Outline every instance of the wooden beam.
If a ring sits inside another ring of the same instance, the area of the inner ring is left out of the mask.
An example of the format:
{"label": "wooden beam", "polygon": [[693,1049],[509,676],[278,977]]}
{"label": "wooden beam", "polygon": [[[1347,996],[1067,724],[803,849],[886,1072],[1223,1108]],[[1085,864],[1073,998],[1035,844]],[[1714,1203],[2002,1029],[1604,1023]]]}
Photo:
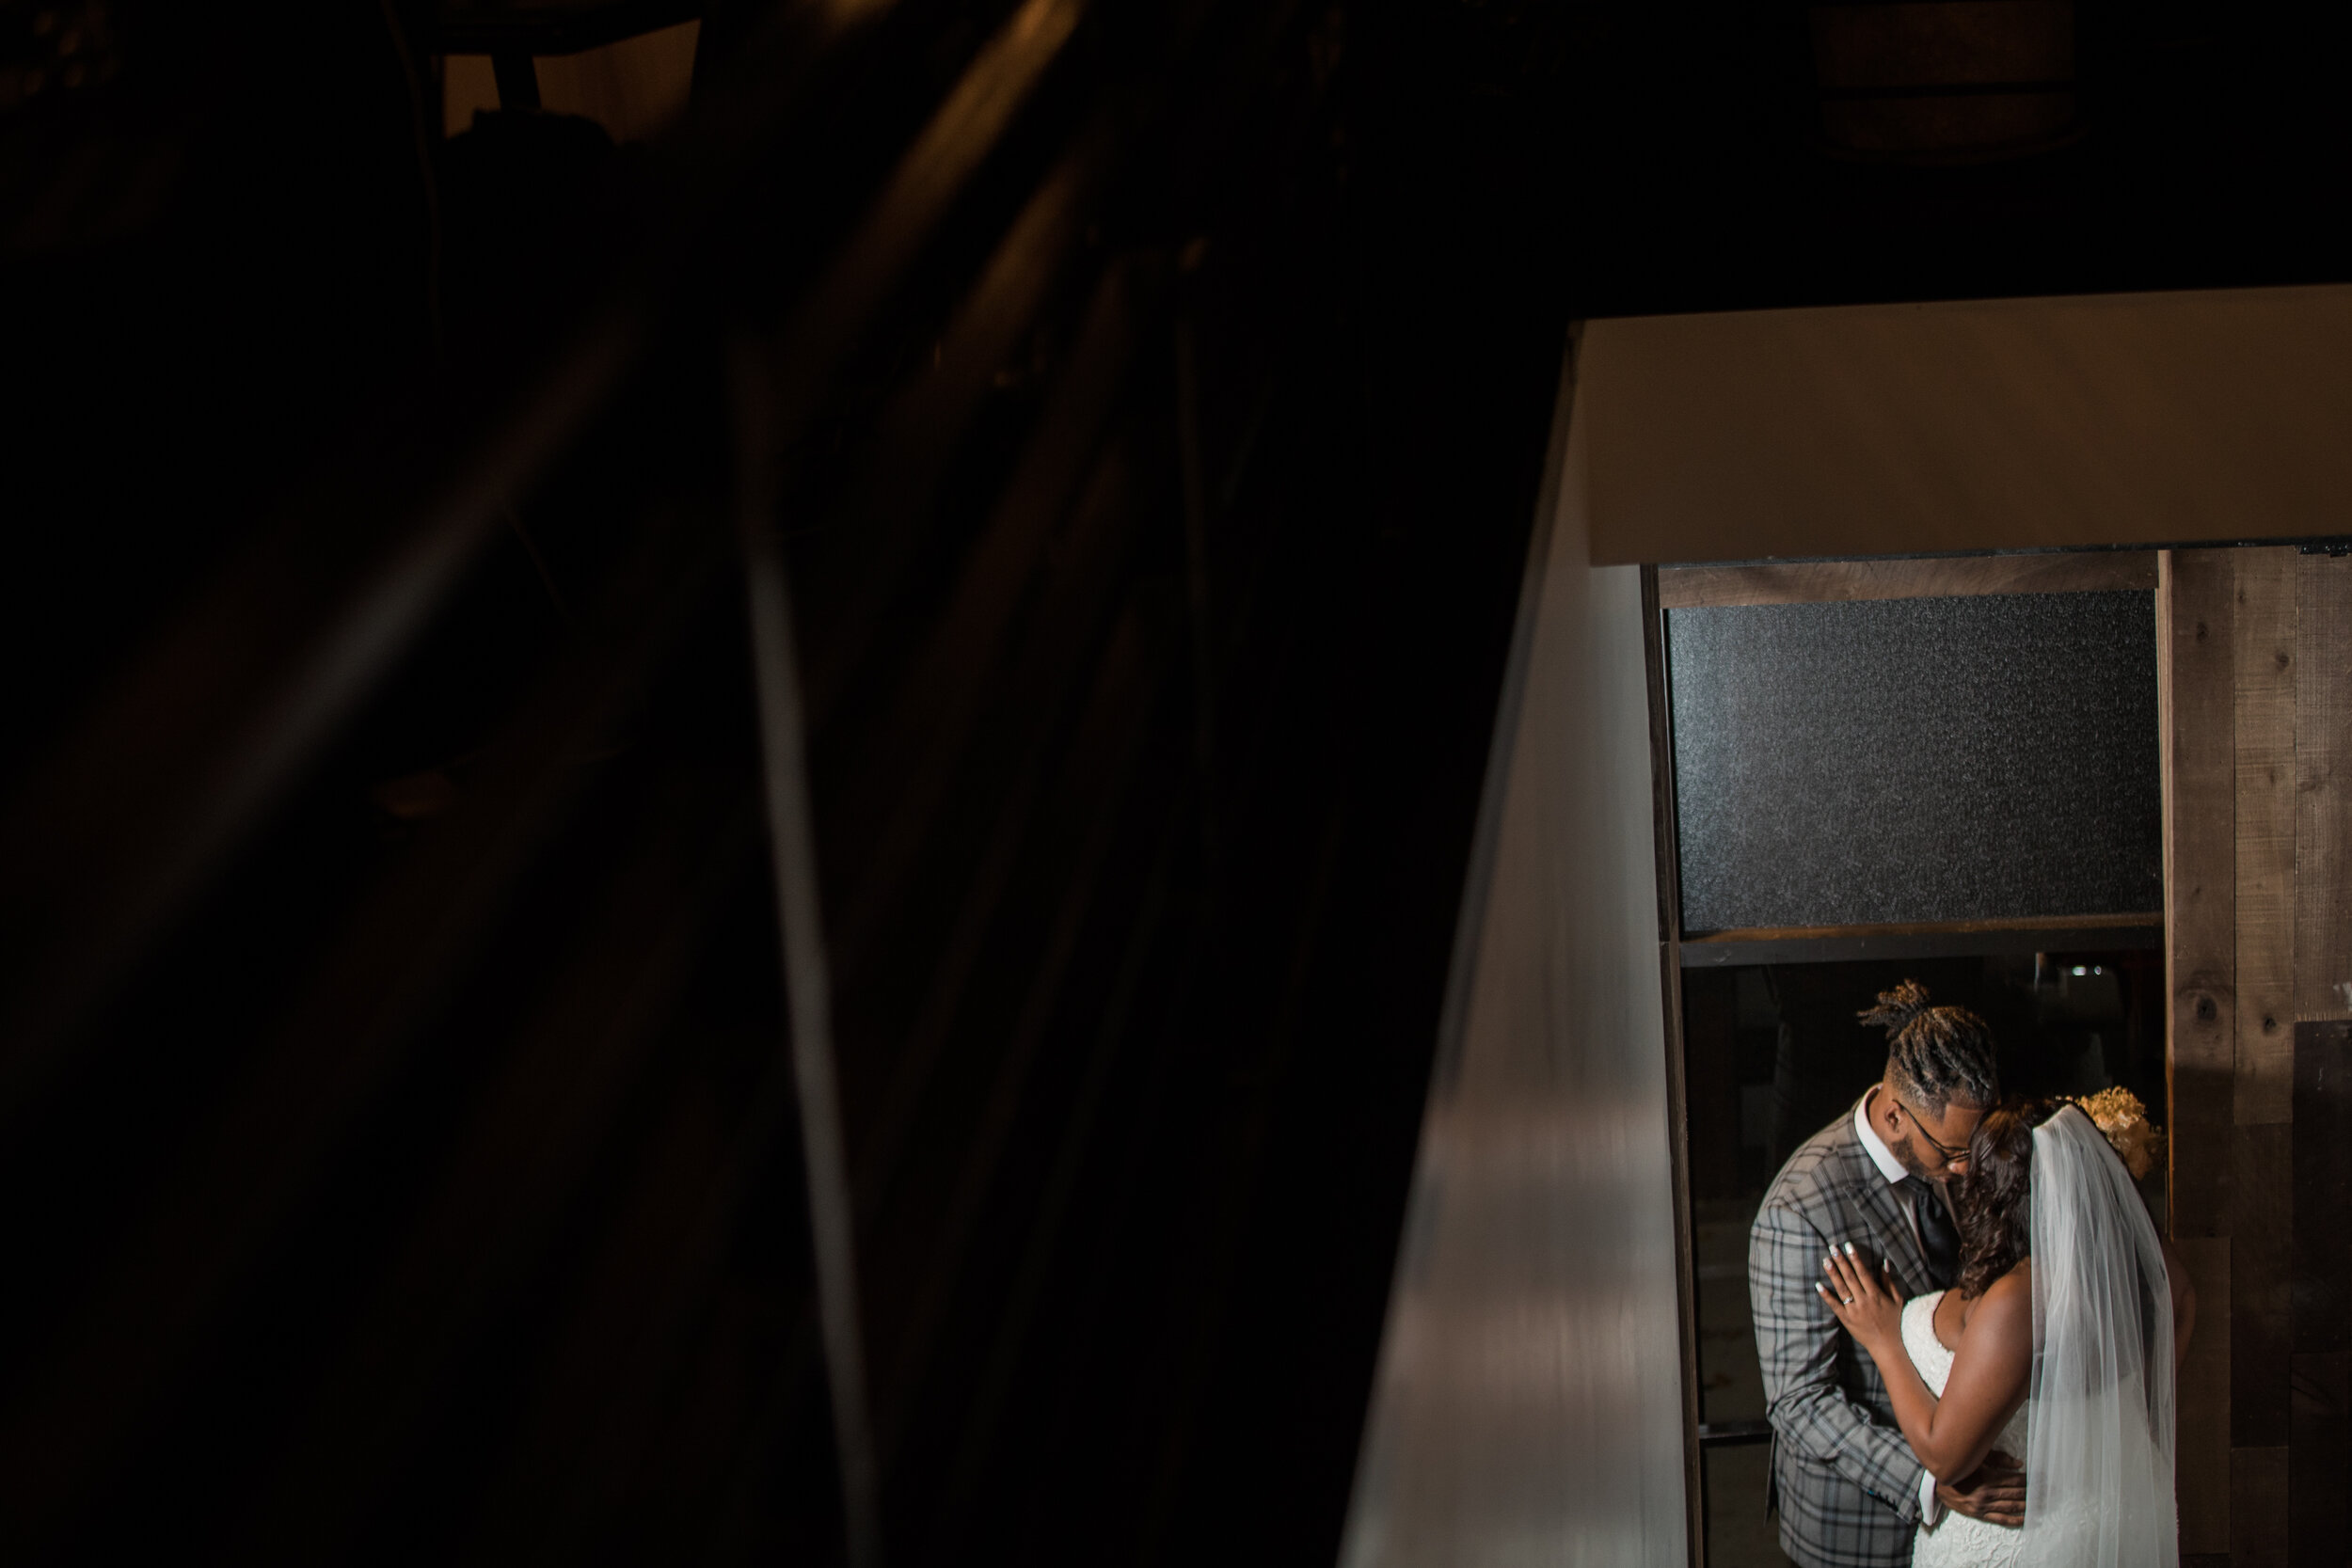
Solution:
{"label": "wooden beam", "polygon": [[2235,990],[2233,572],[2228,551],[2166,551],[2158,603],[2160,725],[2169,984],[2168,1071],[2172,1142],[2170,1214],[2176,1236],[2226,1235],[2223,1204],[2231,1154],[2229,1130],[2233,1120]]}
{"label": "wooden beam", "polygon": [[2293,1196],[2292,1124],[2282,1122],[2233,1127],[2229,1188],[2231,1338],[2229,1421],[2233,1449],[2283,1448],[2289,1438],[2290,1365],[2293,1353],[2292,1258]]}
{"label": "wooden beam", "polygon": [[1956,557],[1657,568],[1661,600],[1665,609],[1742,605],[1836,602],[1988,594],[2153,590],[2156,584],[2156,551],[2090,551]]}
{"label": "wooden beam", "polygon": [[2235,1020],[2234,573],[2228,551],[2162,551],[2156,595],[2168,982],[2167,1069],[2170,1140],[2169,1221],[2198,1286],[2201,1320],[2180,1386],[2177,1463],[2182,1553],[2231,1551],[2232,1491],[2230,1475],[2231,1281],[2228,1197],[2233,1157]]}
{"label": "wooden beam", "polygon": [[2162,946],[2164,918],[2159,911],[2108,914],[1830,927],[1736,928],[1685,935],[1679,946],[1679,963],[1685,969],[1727,967],[1761,963],[1821,962],[1988,955],[1996,953],[2090,952]]}
{"label": "wooden beam", "polygon": [[2352,1018],[2352,781],[2345,776],[2352,768],[2352,558],[2298,556],[2296,574],[2297,595],[2295,772],[2296,781],[2296,1016],[2308,1021]]}
{"label": "wooden beam", "polygon": [[2233,1552],[2242,1560],[2283,1554],[2292,1344],[2291,1212],[2295,888],[2296,553],[2290,548],[2238,548],[2227,556],[2232,590],[2234,984],[2233,1123],[2226,1221],[2231,1241],[2231,1432]]}
{"label": "wooden beam", "polygon": [[2352,511],[2352,450],[2340,434],[2352,419],[2352,287],[2328,286],[1880,304],[1594,320],[1581,345],[1580,403],[1590,439],[1591,558],[1595,564],[1851,557],[1898,549],[1922,553],[2004,547],[2317,537],[2340,532]]}
{"label": "wooden beam", "polygon": [[2230,1398],[2232,1327],[2230,1317],[2231,1243],[2227,1238],[2181,1238],[2175,1243],[2198,1294],[2198,1321],[2178,1378],[2175,1468],[2180,1546],[2185,1564],[2193,1554],[2219,1554],[2225,1563],[2230,1545],[2230,1449],[2227,1416]]}
{"label": "wooden beam", "polygon": [[2235,1016],[2233,1119],[2240,1127],[2285,1122],[2291,1116],[2294,1045],[2296,883],[2296,554],[2292,548],[2271,547],[2230,551],[2233,590]]}
{"label": "wooden beam", "polygon": [[2304,554],[2292,566],[2296,603],[2294,773],[2296,782],[2295,1027],[2291,1209],[2291,1354],[2289,1365],[2287,1560],[2299,1563],[2341,1559],[2352,1504],[2352,1269],[2345,1239],[2352,1217],[2352,796],[2342,772],[2352,761],[2352,560]]}

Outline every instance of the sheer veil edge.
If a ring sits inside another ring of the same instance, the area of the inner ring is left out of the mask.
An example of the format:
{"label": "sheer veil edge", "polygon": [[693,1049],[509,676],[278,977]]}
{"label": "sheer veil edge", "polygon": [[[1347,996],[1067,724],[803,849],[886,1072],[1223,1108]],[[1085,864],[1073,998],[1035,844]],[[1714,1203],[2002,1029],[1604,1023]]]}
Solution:
{"label": "sheer veil edge", "polygon": [[2028,1198],[2035,1347],[2028,1409],[2027,1505],[2019,1561],[2039,1568],[2178,1568],[2174,1492],[2175,1400],[2170,1295],[2163,1253],[2151,1219],[2120,1159],[2088,1117],[2069,1105],[2035,1131]]}

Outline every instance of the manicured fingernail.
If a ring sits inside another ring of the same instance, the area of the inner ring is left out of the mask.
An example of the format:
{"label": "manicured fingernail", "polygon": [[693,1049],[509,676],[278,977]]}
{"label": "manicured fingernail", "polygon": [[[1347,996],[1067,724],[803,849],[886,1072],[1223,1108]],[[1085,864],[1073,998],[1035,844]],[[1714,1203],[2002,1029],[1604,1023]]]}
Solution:
{"label": "manicured fingernail", "polygon": [[1850,1242],[1844,1244],[1844,1251],[1847,1256],[1851,1257],[1854,1255],[1855,1249],[1852,1243]]}

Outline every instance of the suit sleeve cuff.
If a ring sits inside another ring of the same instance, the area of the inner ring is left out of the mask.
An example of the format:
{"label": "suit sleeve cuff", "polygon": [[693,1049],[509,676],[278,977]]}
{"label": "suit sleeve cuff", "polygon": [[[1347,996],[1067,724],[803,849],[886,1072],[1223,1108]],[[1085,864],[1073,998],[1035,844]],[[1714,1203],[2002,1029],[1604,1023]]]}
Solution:
{"label": "suit sleeve cuff", "polygon": [[1931,1529],[1938,1524],[1943,1511],[1943,1506],[1937,1495],[1937,1483],[1933,1473],[1923,1468],[1918,1488],[1922,1527]]}

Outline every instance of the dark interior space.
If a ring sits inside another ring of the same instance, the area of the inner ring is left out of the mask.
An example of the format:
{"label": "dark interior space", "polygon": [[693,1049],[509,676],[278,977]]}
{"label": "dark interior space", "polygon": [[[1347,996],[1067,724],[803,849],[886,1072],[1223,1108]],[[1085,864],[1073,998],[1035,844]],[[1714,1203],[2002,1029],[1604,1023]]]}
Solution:
{"label": "dark interior space", "polygon": [[1853,1022],[1871,997],[1904,978],[1919,979],[1939,1005],[1965,1006],[1991,1023],[2002,1052],[1999,1064],[2004,1090],[2028,1096],[2088,1095],[2116,1085],[2131,1090],[2161,1122],[2166,1097],[2162,1033],[2163,977],[2160,955],[2148,949],[1745,966],[1687,971],[1684,980],[1685,1040],[1690,1064],[1692,1201],[1744,1197],[1753,1203],[1794,1148],[1851,1106],[1885,1068],[1884,1035]]}
{"label": "dark interior space", "polygon": [[[444,136],[436,60],[471,4],[0,0],[0,277],[9,293],[0,881],[0,1205],[13,1246],[0,1314],[0,1554],[31,1561],[1329,1562],[1348,1502],[1563,351],[1579,318],[1778,305],[2344,280],[2344,16],[2315,7],[2079,4],[2076,137],[2031,157],[1935,167],[1831,156],[1802,7],[914,0],[710,7],[686,119],[645,144],[565,115],[508,108]],[[1692,976],[1691,1050],[1718,1052],[1705,1200],[1736,1205],[1829,1089],[1798,1019],[1849,1013],[1876,979],[1792,965]],[[2020,1074],[2160,1072],[2153,954],[1931,962],[1930,985],[2018,1020]],[[795,1058],[817,991],[791,943],[816,932],[838,1098],[820,1101]],[[746,629],[764,542],[782,545],[790,667]],[[845,1362],[821,1305],[846,1256],[863,1346]],[[848,1253],[826,1253],[818,1225],[825,1169],[846,1176]],[[777,897],[808,875],[821,926]],[[780,829],[800,802],[814,865]]]}

